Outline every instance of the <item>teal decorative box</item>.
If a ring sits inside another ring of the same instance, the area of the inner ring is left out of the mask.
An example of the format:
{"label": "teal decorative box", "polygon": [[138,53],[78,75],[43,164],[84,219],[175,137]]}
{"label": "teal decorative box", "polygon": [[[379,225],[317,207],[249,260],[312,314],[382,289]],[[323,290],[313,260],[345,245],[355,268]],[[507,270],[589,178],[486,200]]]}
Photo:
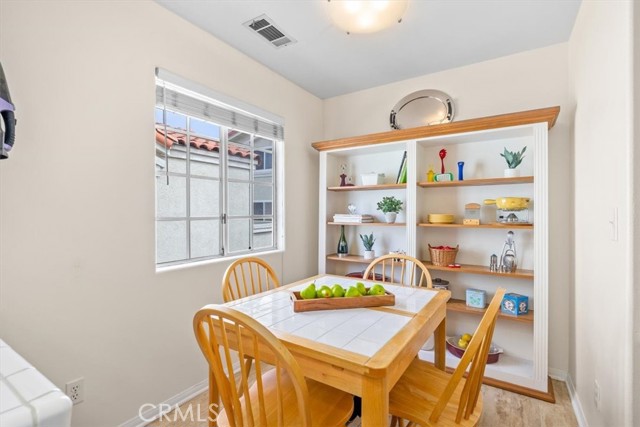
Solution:
{"label": "teal decorative box", "polygon": [[482,290],[472,289],[466,289],[466,305],[470,307],[479,308],[485,308],[486,298],[486,292]]}
{"label": "teal decorative box", "polygon": [[514,315],[516,316],[526,314],[528,313],[528,297],[526,296],[514,293],[508,293],[504,295],[501,305],[501,312],[505,314]]}

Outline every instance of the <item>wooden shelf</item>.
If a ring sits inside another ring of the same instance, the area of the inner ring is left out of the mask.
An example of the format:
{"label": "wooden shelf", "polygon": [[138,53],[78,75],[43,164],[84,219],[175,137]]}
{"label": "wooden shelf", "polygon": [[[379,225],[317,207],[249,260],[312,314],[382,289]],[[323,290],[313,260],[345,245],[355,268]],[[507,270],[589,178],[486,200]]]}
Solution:
{"label": "wooden shelf", "polygon": [[504,177],[498,178],[472,179],[460,181],[453,181],[431,182],[423,181],[416,183],[420,187],[426,188],[447,187],[477,186],[514,184],[534,183],[534,176],[524,176],[524,177],[502,178]]}
{"label": "wooden shelf", "polygon": [[328,225],[334,225],[357,226],[378,226],[401,227],[405,227],[407,223],[395,223],[373,222],[364,223],[348,222],[327,222]]}
{"label": "wooden shelf", "polygon": [[327,255],[326,259],[335,261],[351,263],[365,264],[369,264],[369,263],[374,260],[368,260],[370,259],[365,260],[363,256],[352,255],[348,255],[345,257],[340,257],[336,254],[335,253],[333,254]]}
{"label": "wooden shelf", "polygon": [[[467,306],[465,301],[456,299],[450,299],[447,304],[447,310],[455,312],[459,312],[472,314],[477,315],[483,315],[486,309],[475,308]],[[498,317],[502,319],[523,323],[533,324],[534,314],[533,310],[530,310],[526,315],[514,316],[509,315],[499,312]]]}
{"label": "wooden shelf", "polygon": [[349,186],[339,186],[327,187],[328,191],[342,192],[347,191],[365,191],[378,190],[401,189],[406,189],[407,183],[401,184],[389,184],[371,185]]}
{"label": "wooden shelf", "polygon": [[458,121],[449,123],[382,132],[359,136],[316,142],[311,144],[317,151],[323,151],[344,148],[371,146],[398,141],[404,141],[459,133],[472,132],[484,130],[546,122],[548,129],[553,128],[560,110],[560,106],[499,115]]}
{"label": "wooden shelf", "polygon": [[446,271],[459,273],[476,274],[497,276],[521,279],[533,279],[535,273],[531,270],[519,269],[514,273],[508,273],[494,272],[490,271],[488,267],[479,265],[461,264],[460,268],[452,268],[444,266],[434,266],[430,261],[423,261],[429,270]]}
{"label": "wooden shelf", "polygon": [[474,225],[452,224],[439,224],[423,223],[419,223],[418,226],[421,227],[449,228],[480,228],[501,229],[510,228],[519,230],[520,229],[533,229],[533,224],[529,225],[519,225],[494,223],[486,224]]}

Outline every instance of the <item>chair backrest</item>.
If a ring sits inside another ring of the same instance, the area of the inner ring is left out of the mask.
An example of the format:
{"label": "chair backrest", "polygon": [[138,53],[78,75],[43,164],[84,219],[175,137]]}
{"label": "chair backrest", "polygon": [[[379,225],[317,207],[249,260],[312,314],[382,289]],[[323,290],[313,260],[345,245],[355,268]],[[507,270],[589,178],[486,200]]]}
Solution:
{"label": "chair backrest", "polygon": [[260,258],[250,257],[239,259],[233,262],[227,269],[223,278],[222,292],[224,301],[227,302],[266,291],[280,286],[276,273],[271,266]]}
{"label": "chair backrest", "polygon": [[[193,324],[196,338],[214,376],[219,395],[231,427],[236,427],[273,424],[267,422],[268,416],[277,410],[277,426],[285,426],[285,411],[290,414],[292,408],[283,406],[284,395],[289,395],[292,385],[296,398],[298,419],[296,425],[311,426],[311,419],[308,402],[309,396],[306,381],[298,364],[286,347],[270,332],[262,325],[252,318],[240,312],[221,305],[208,305],[199,310],[194,317]],[[240,373],[234,376],[234,360],[243,360],[244,355],[250,355],[255,361],[256,393],[249,393],[251,383],[248,370],[244,363],[239,363]],[[276,383],[275,390],[263,382],[261,360],[275,366]],[[238,355],[229,347],[232,342]],[[289,389],[284,389],[284,384],[288,384]]]}
{"label": "chair backrest", "polygon": [[[385,283],[388,279],[393,282],[411,286],[423,286],[428,288],[432,288],[432,281],[431,276],[426,266],[419,260],[413,257],[402,254],[388,254],[379,257],[372,261],[364,272],[363,277],[366,280],[375,280],[375,270],[377,266],[381,266],[381,270],[382,282]],[[396,278],[396,273],[399,273],[399,278]]]}
{"label": "chair backrest", "polygon": [[493,334],[500,306],[506,290],[502,288],[498,288],[464,353],[457,367],[454,371],[449,382],[440,397],[429,418],[431,422],[436,423],[454,393],[467,369],[471,364],[458,404],[456,423],[460,422],[462,418],[468,419],[475,409],[478,398]]}

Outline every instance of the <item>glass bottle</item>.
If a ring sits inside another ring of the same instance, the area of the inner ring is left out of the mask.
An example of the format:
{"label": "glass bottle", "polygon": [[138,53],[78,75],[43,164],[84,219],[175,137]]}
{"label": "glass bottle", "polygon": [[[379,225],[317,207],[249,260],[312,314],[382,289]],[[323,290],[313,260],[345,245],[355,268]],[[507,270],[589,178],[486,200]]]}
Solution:
{"label": "glass bottle", "polygon": [[427,173],[427,182],[434,182],[434,180],[435,172],[433,171],[433,167],[431,164],[430,167]]}
{"label": "glass bottle", "polygon": [[346,257],[348,254],[348,246],[344,231],[344,225],[341,225],[341,232],[340,237],[337,248],[337,253],[339,257]]}

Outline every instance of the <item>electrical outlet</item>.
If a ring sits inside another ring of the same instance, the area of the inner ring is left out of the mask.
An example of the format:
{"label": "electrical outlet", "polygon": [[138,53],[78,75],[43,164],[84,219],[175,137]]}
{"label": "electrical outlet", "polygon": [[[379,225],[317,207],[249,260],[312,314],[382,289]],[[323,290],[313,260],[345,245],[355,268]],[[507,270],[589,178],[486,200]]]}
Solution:
{"label": "electrical outlet", "polygon": [[595,380],[594,383],[594,401],[596,409],[599,409],[600,403],[600,388],[599,384],[597,380]]}
{"label": "electrical outlet", "polygon": [[80,378],[65,384],[65,393],[71,400],[74,405],[78,404],[84,401],[84,378]]}

